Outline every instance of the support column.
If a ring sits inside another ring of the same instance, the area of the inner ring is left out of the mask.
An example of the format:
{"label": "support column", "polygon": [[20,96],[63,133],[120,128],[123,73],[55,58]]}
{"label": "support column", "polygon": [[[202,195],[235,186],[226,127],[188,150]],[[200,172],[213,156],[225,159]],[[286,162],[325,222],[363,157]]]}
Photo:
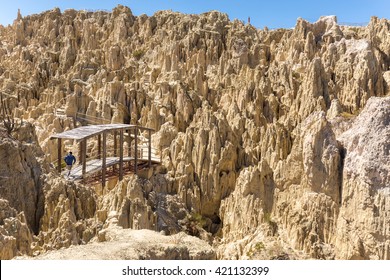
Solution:
{"label": "support column", "polygon": [[151,165],[151,130],[148,130],[148,136],[149,140],[148,145],[149,143],[148,148],[148,165],[150,169]]}
{"label": "support column", "polygon": [[[127,139],[128,145],[128,157],[131,158],[131,129],[127,129],[127,133],[128,135]],[[130,170],[131,166],[131,161],[129,161],[131,160],[127,161],[127,166]]]}
{"label": "support column", "polygon": [[138,161],[137,163],[138,157],[138,128],[136,125],[134,134],[135,146],[135,167],[134,165],[135,174],[137,174],[137,167]]}
{"label": "support column", "polygon": [[123,138],[124,140],[123,135],[124,134],[123,130],[120,130],[120,138],[119,155],[120,159],[119,160],[119,180],[121,181],[123,178],[123,145],[124,143]]}
{"label": "support column", "polygon": [[135,99],[134,106],[135,116],[135,120],[133,122],[136,126],[138,123],[138,113],[137,98],[137,89],[135,92]]}
{"label": "support column", "polygon": [[85,179],[86,171],[86,153],[87,143],[87,139],[83,139],[81,143],[82,143],[82,178]]}
{"label": "support column", "polygon": [[106,139],[107,137],[106,132],[103,132],[103,146],[102,163],[102,185],[103,189],[105,187],[106,177]]}
{"label": "support column", "polygon": [[117,131],[115,130],[113,135],[114,139],[114,157],[117,157]]}
{"label": "support column", "polygon": [[61,150],[62,143],[62,139],[60,138],[57,139],[58,147],[58,152],[57,150],[58,156],[58,164],[57,169],[60,174],[61,174],[61,170],[62,156],[62,148]]}
{"label": "support column", "polygon": [[101,159],[101,136],[99,133],[98,138],[98,157],[96,158]]}
{"label": "support column", "polygon": [[[117,157],[117,132],[115,129],[113,134],[114,140],[114,151],[113,156],[116,157]],[[116,169],[116,167],[114,164],[113,166],[113,171],[117,170]]]}
{"label": "support column", "polygon": [[131,157],[131,129],[129,129],[127,130],[128,136],[128,157]]}
{"label": "support column", "polygon": [[83,141],[82,141],[80,142],[79,143],[79,161],[81,165],[83,162]]}
{"label": "support column", "polygon": [[133,107],[131,96],[132,98],[131,94],[132,94],[130,90],[129,92],[129,107],[128,105],[129,111],[129,118],[130,116],[129,124],[133,123],[132,122],[132,108],[133,110],[132,105]]}

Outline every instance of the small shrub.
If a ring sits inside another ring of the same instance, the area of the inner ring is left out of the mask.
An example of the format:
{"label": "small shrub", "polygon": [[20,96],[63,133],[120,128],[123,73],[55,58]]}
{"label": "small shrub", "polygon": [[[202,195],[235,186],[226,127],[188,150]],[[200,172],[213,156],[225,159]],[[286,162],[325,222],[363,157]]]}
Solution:
{"label": "small shrub", "polygon": [[340,112],[340,116],[347,119],[351,119],[355,117],[360,114],[361,110],[362,109],[354,109],[352,113],[346,112],[345,111],[341,113]]}
{"label": "small shrub", "polygon": [[1,119],[6,130],[8,135],[9,135],[10,137],[12,132],[18,130],[23,125],[23,121],[21,120],[18,122],[14,117],[9,103],[9,99],[7,99],[3,98],[3,94],[4,93],[0,92],[0,121]]}
{"label": "small shrub", "polygon": [[341,115],[340,116],[347,119],[350,119],[355,117],[356,116],[352,114],[347,112],[343,112],[339,114]]}
{"label": "small shrub", "polygon": [[269,223],[270,223],[271,219],[271,213],[267,213],[269,212],[265,213],[264,214],[264,222]]}
{"label": "small shrub", "polygon": [[145,50],[143,49],[138,49],[133,52],[133,57],[138,60],[142,58],[144,56],[145,52]]}
{"label": "small shrub", "polygon": [[264,213],[264,222],[268,224],[271,230],[273,236],[274,235],[277,233],[278,227],[276,222],[272,220],[271,215],[271,213]]}
{"label": "small shrub", "polygon": [[203,228],[206,224],[206,220],[205,219],[201,214],[197,213],[192,213],[191,218],[191,220],[195,221],[197,225]]}
{"label": "small shrub", "polygon": [[187,234],[194,236],[199,237],[200,233],[200,229],[204,227],[206,225],[206,221],[204,217],[201,214],[197,213],[191,213],[191,215],[189,215],[185,218],[183,222],[184,230]]}
{"label": "small shrub", "polygon": [[259,252],[260,252],[265,249],[265,246],[263,242],[257,242],[254,247],[254,249]]}
{"label": "small shrub", "polygon": [[263,242],[257,242],[247,253],[246,255],[250,258],[254,257],[254,256],[259,254],[263,251],[265,250],[265,246]]}

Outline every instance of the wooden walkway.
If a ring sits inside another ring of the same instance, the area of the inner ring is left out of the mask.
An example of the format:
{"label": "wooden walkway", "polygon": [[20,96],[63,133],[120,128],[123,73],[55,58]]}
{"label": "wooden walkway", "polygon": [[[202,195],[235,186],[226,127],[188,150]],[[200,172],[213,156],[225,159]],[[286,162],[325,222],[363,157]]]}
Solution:
{"label": "wooden walkway", "polygon": [[[103,167],[103,159],[94,159],[86,162],[86,176],[96,173],[101,172]],[[83,179],[82,171],[83,165],[75,165],[72,169],[68,177],[68,170],[65,170],[61,173],[64,177],[70,180],[79,180]],[[120,157],[106,157],[106,168],[113,167],[111,166],[119,165],[120,161]],[[161,164],[159,157],[152,156],[151,160],[153,164]],[[139,164],[148,163],[148,158],[146,154],[146,157],[138,158]],[[122,162],[130,162],[136,159],[132,157],[124,157]]]}
{"label": "wooden walkway", "polygon": [[[107,176],[106,172],[108,168],[117,166],[119,180],[123,179],[125,163],[137,175],[137,169],[148,167],[149,168],[156,164],[161,164],[161,159],[157,155],[156,149],[152,148],[151,137],[152,129],[136,125],[122,124],[107,124],[105,125],[98,125],[84,126],[53,135],[52,134],[51,139],[57,139],[58,151],[57,169],[59,173],[71,180],[76,180],[85,179],[96,174],[101,177],[101,181],[103,186],[105,185]],[[67,170],[62,171],[61,164],[63,157],[63,150],[62,139],[71,139],[77,141],[79,145],[78,161],[79,165],[74,166],[69,175]],[[97,136],[97,155],[87,155],[87,141]],[[112,141],[110,142],[113,147],[112,151],[107,149],[108,144],[107,135],[112,134]],[[141,131],[145,132],[143,136]],[[126,141],[127,145],[124,145]]]}

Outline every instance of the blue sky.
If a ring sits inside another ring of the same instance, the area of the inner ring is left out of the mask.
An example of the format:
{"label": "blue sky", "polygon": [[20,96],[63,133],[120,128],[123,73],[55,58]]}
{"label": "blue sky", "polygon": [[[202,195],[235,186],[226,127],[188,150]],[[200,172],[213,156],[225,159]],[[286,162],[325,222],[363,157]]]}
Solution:
{"label": "blue sky", "polygon": [[134,15],[146,14],[150,15],[159,10],[168,10],[179,11],[185,13],[200,13],[212,10],[216,10],[227,13],[232,21],[236,18],[246,22],[250,16],[252,25],[261,28],[265,26],[272,28],[276,28],[280,27],[287,28],[295,26],[297,17],[301,17],[311,22],[315,21],[322,15],[336,15],[339,22],[346,23],[367,23],[373,15],[390,19],[390,0],[287,0],[269,0],[265,1],[259,0],[148,0],[128,0],[122,1],[108,0],[104,1],[92,0],[40,0],[36,1],[32,0],[2,0],[0,8],[0,24],[6,25],[11,24],[16,17],[17,9],[20,8],[23,16],[40,12],[51,9],[58,6],[62,11],[69,8],[80,9],[103,9],[110,10],[118,4],[122,4],[130,7]]}

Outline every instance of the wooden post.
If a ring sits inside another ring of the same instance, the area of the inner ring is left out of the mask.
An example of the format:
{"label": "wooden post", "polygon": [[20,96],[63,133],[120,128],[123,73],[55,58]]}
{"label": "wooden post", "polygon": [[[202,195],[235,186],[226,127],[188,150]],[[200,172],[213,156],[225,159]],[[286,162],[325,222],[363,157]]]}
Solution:
{"label": "wooden post", "polygon": [[103,189],[105,187],[106,177],[106,137],[106,132],[103,132],[103,146],[102,163],[102,185]]}
{"label": "wooden post", "polygon": [[86,171],[86,153],[87,143],[87,139],[83,139],[82,142],[82,178],[85,179]]}
{"label": "wooden post", "polygon": [[134,171],[135,169],[135,174],[137,174],[137,167],[138,151],[138,128],[136,125],[134,134],[135,146],[135,164]]}
{"label": "wooden post", "polygon": [[120,139],[119,156],[120,157],[119,164],[119,180],[121,181],[123,178],[123,141],[123,134],[124,134],[123,130],[120,130]]}
{"label": "wooden post", "polygon": [[[127,131],[128,135],[127,139],[128,143],[128,157],[131,158],[131,129],[128,129]],[[129,161],[131,160],[127,161],[127,166],[130,170],[131,165],[131,161]]]}
{"label": "wooden post", "polygon": [[58,145],[58,164],[57,169],[60,174],[61,174],[61,170],[62,156],[62,151],[61,147],[62,143],[62,139],[60,138],[56,139],[59,141],[57,141]]}
{"label": "wooden post", "polygon": [[79,159],[81,165],[83,162],[83,142],[82,140],[79,144]]}
{"label": "wooden post", "polygon": [[148,130],[149,143],[148,148],[148,163],[150,169],[151,166],[151,130]]}
{"label": "wooden post", "polygon": [[114,157],[117,157],[117,132],[115,129],[114,134]]}
{"label": "wooden post", "polygon": [[[114,152],[113,156],[116,157],[117,157],[117,132],[118,131],[114,130],[114,135],[113,133],[114,141]],[[113,166],[113,171],[117,170],[116,169],[116,167],[114,164]]]}
{"label": "wooden post", "polygon": [[133,122],[136,126],[138,122],[138,113],[137,98],[137,89],[135,92],[135,101],[134,103],[135,107],[134,105],[135,116],[135,120]]}
{"label": "wooden post", "polygon": [[128,137],[128,156],[131,157],[131,129],[129,129],[128,131],[127,129]]}
{"label": "wooden post", "polygon": [[96,158],[101,159],[101,134],[99,134],[98,137],[98,157]]}

